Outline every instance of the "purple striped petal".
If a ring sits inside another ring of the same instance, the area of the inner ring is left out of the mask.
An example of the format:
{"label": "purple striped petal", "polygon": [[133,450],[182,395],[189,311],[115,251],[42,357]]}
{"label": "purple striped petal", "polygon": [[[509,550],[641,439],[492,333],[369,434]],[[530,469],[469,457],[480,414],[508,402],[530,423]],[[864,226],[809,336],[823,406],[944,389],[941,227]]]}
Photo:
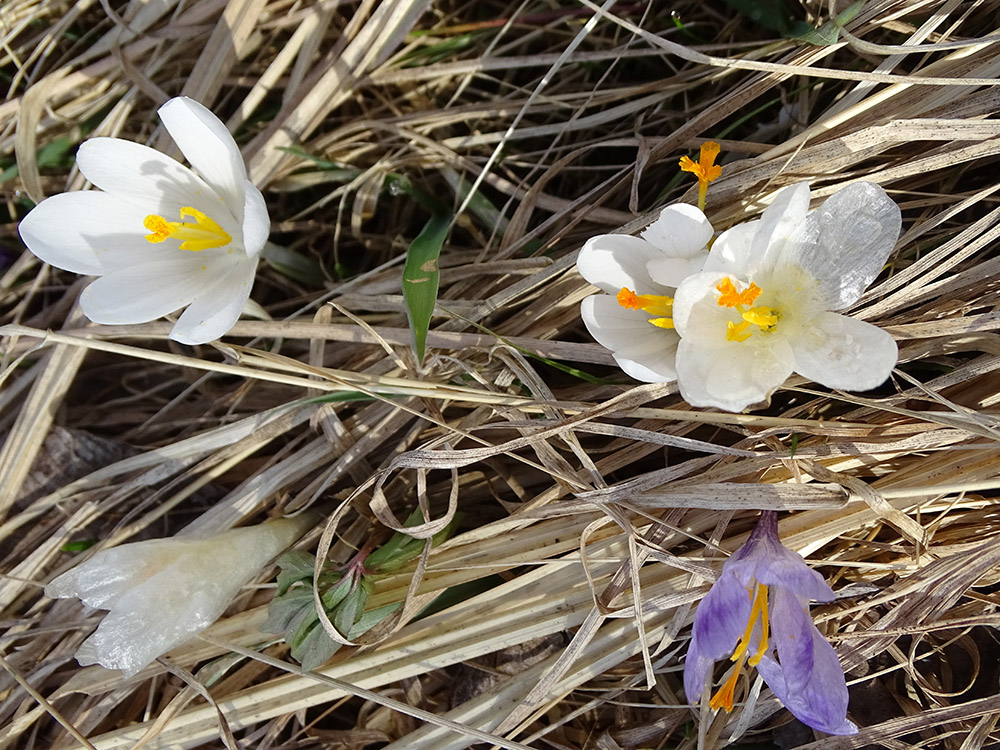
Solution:
{"label": "purple striped petal", "polygon": [[690,702],[696,702],[700,696],[708,673],[716,660],[730,656],[747,625],[751,608],[751,601],[748,590],[733,576],[724,571],[698,606],[692,631],[692,637],[685,662],[684,676],[685,692]]}

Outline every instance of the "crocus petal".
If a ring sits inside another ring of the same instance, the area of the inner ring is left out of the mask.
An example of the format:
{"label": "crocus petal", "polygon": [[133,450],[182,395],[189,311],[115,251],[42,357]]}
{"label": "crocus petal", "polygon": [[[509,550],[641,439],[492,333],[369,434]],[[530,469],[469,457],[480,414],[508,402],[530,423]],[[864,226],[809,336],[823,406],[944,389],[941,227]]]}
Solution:
{"label": "crocus petal", "polygon": [[603,294],[594,294],[581,301],[581,316],[591,336],[603,346],[613,351],[631,350],[637,346],[642,353],[651,349],[650,342],[656,342],[659,338],[657,334],[671,334],[676,340],[676,335],[664,329],[659,329],[649,324],[650,314],[641,310],[627,309],[620,306],[615,297]]}
{"label": "crocus petal", "polygon": [[577,269],[586,280],[608,294],[615,295],[623,288],[627,288],[639,294],[661,294],[665,291],[652,282],[646,269],[647,261],[662,257],[662,253],[644,239],[627,235],[601,235],[588,240],[580,251],[577,261]]}
{"label": "crocus petal", "polygon": [[765,656],[758,665],[758,670],[771,690],[786,708],[799,720],[817,730],[836,735],[848,735],[857,733],[857,726],[846,718],[849,696],[843,671],[835,651],[814,627],[811,631],[812,649],[812,668],[808,681],[796,690],[790,689],[786,680],[787,672],[771,656]]}
{"label": "crocus petal", "polygon": [[753,280],[760,274],[769,272],[775,265],[782,263],[787,256],[787,249],[796,243],[808,211],[809,201],[809,189],[807,183],[797,183],[781,190],[771,204],[764,211],[754,234],[749,255],[750,264],[741,275],[742,278]]}
{"label": "crocus petal", "polygon": [[620,368],[631,377],[642,382],[655,383],[676,381],[676,349],[679,339],[665,339],[666,345],[661,349],[650,354],[628,354],[615,352],[613,355]]}
{"label": "crocus petal", "polygon": [[742,278],[747,271],[752,265],[750,258],[754,238],[761,223],[759,219],[737,225],[722,233],[713,244],[707,260],[703,268],[704,272],[717,272]]}
{"label": "crocus petal", "polygon": [[803,376],[828,387],[858,391],[865,391],[879,386],[887,380],[898,358],[897,345],[887,332],[866,322],[825,311],[814,319],[811,330],[803,333],[792,342],[795,362],[794,370]]}
{"label": "crocus petal", "polygon": [[104,324],[131,324],[149,322],[189,304],[207,290],[217,278],[207,265],[199,270],[202,260],[194,253],[188,253],[191,258],[177,258],[183,250],[161,260],[122,268],[99,278],[86,288],[81,296],[80,303],[84,313],[92,321]]}
{"label": "crocus petal", "polygon": [[245,306],[251,290],[258,259],[254,257],[230,265],[221,279],[195,299],[180,317],[170,333],[171,338],[182,343],[193,345],[201,344],[219,338],[227,333],[237,321]]}
{"label": "crocus petal", "polygon": [[717,272],[703,272],[689,277],[677,288],[672,309],[672,315],[675,327],[680,336],[697,342],[701,345],[711,347],[721,347],[729,343],[726,338],[727,321],[739,321],[739,317],[732,309],[719,306],[717,302],[717,285],[727,275]]}
{"label": "crocus petal", "polygon": [[198,101],[185,97],[174,97],[159,108],[158,114],[164,125],[188,161],[203,179],[211,185],[224,201],[237,224],[242,224],[244,219],[244,191],[246,183],[246,169],[238,147],[224,123]]}
{"label": "crocus petal", "polygon": [[647,262],[647,272],[652,280],[663,287],[678,288],[684,280],[691,276],[701,272],[708,256],[704,254],[688,258],[660,258]]}
{"label": "crocus petal", "polygon": [[243,220],[243,241],[244,249],[247,255],[253,257],[258,255],[266,242],[270,232],[270,223],[269,216],[265,202],[261,193],[251,182],[245,181],[245,198]]}
{"label": "crocus petal", "polygon": [[673,204],[664,208],[656,220],[640,233],[641,237],[653,245],[668,257],[689,258],[703,252],[712,236],[713,228],[702,211],[696,207],[688,204]]}
{"label": "crocus petal", "polygon": [[766,346],[752,346],[737,344],[715,348],[703,347],[683,337],[678,346],[676,361],[677,377],[682,397],[692,406],[713,407],[738,412],[752,405],[766,400],[791,374],[794,361],[791,348],[784,339],[774,339]]}
{"label": "crocus petal", "polygon": [[45,592],[56,597],[88,596],[101,589],[100,576],[128,580],[103,589],[95,600],[111,605],[111,610],[94,634],[84,642],[76,657],[84,665],[98,663],[108,668],[121,669],[128,677],[162,654],[186,641],[221,615],[240,588],[270,560],[295,541],[315,521],[310,516],[301,516],[233,530],[202,539],[174,539],[139,542],[99,552],[76,569],[55,579]]}
{"label": "crocus petal", "polygon": [[797,596],[782,586],[769,588],[769,600],[772,636],[787,687],[792,692],[802,689],[810,678],[813,667],[813,649],[812,632],[816,629],[806,607]]}
{"label": "crocus petal", "polygon": [[899,235],[901,224],[900,210],[881,187],[867,182],[858,182],[836,192],[806,218],[803,229],[794,242],[783,246],[779,263],[787,265],[798,265],[819,282],[820,298],[826,310],[840,310],[855,302],[881,271]]}
{"label": "crocus petal", "polygon": [[716,660],[729,656],[746,627],[751,608],[751,601],[747,589],[732,576],[723,572],[698,606],[692,631],[692,639],[685,659],[684,674],[685,694],[689,702],[695,703],[702,693],[706,676]]}
{"label": "crocus petal", "polygon": [[109,194],[97,191],[82,191],[56,195],[44,200],[28,213],[19,225],[20,234],[28,248],[42,260],[56,267],[79,274],[96,275],[102,273],[102,266],[97,252],[110,246],[126,245],[133,249],[147,244],[143,238],[143,218],[148,213],[131,204],[124,204]]}
{"label": "crocus petal", "polygon": [[197,203],[197,208],[211,217],[232,236],[239,236],[241,226],[213,189],[195,173],[175,160],[149,147],[121,139],[103,137],[90,139],[81,144],[76,156],[77,164],[84,176],[97,187],[126,203],[135,205],[174,221],[178,219],[181,208]]}

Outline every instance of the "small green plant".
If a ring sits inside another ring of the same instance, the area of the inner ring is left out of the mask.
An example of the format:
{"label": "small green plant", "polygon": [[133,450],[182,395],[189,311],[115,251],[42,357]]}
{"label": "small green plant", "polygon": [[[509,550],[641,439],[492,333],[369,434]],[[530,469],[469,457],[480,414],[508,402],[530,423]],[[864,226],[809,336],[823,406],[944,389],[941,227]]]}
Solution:
{"label": "small green plant", "polygon": [[[277,592],[269,607],[267,619],[260,629],[265,632],[280,633],[291,648],[291,655],[307,670],[315,669],[330,659],[340,646],[324,629],[315,606],[314,591],[318,589],[325,613],[340,635],[351,641],[369,630],[394,612],[402,603],[395,603],[366,611],[366,605],[378,579],[398,570],[421,554],[424,541],[396,531],[382,546],[366,545],[344,565],[324,570],[315,578],[316,556],[299,550],[290,551],[278,559]],[[453,532],[455,519],[431,539],[436,546]],[[407,527],[417,523],[421,518],[417,510],[406,522]]]}

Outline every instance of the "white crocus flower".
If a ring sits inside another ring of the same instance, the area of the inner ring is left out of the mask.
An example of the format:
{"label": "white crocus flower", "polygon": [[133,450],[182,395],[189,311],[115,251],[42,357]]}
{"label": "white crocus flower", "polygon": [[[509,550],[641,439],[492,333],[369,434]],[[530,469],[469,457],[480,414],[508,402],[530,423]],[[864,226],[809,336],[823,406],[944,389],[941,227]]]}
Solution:
{"label": "white crocus flower", "polygon": [[221,615],[243,585],[253,578],[267,563],[296,541],[316,519],[302,514],[294,518],[278,519],[254,526],[235,529],[202,539],[160,539],[138,542],[99,551],[87,561],[55,578],[44,590],[50,598],[78,597],[89,607],[110,610],[94,634],[84,641],[76,655],[80,665],[100,664],[132,676],[161,655],[189,640]]}
{"label": "white crocus flower", "polygon": [[765,400],[794,372],[830,388],[865,391],[883,384],[897,361],[897,345],[885,331],[865,322],[832,312],[852,305],[881,271],[900,232],[901,218],[898,207],[879,186],[861,182],[838,191],[813,212],[809,212],[809,188],[804,182],[782,190],[758,220],[739,225],[717,237],[702,273],[691,276],[678,286],[673,305],[673,320],[681,339],[676,356],[677,377],[682,397],[690,404],[739,411]]}
{"label": "white crocus flower", "polygon": [[64,270],[101,277],[87,287],[79,300],[84,314],[94,322],[106,324],[142,324],[187,306],[169,335],[181,343],[200,344],[221,337],[234,325],[247,302],[261,250],[269,234],[269,218],[261,192],[247,180],[245,165],[237,145],[223,123],[204,106],[186,97],[172,98],[158,110],[161,120],[191,165],[193,170],[147,146],[116,138],[93,138],[81,144],[76,157],[81,173],[101,191],[80,191],[56,195],[41,202],[20,223],[20,235],[30,250],[42,260]]}
{"label": "white crocus flower", "polygon": [[579,253],[577,267],[582,276],[605,293],[586,297],[581,304],[581,315],[591,335],[601,344],[611,350],[616,361],[628,375],[645,382],[666,382],[676,379],[674,356],[680,339],[673,329],[671,307],[673,290],[688,276],[701,270],[707,256],[706,248],[713,234],[713,228],[701,210],[685,203],[664,207],[659,218],[637,237],[618,234],[602,235],[589,239]]}

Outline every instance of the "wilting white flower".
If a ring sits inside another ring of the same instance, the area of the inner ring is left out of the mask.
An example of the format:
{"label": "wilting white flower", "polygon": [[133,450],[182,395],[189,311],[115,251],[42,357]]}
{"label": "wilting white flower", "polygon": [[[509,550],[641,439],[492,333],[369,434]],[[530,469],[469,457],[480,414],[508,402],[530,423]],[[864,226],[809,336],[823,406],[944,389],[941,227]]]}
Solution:
{"label": "wilting white flower", "polygon": [[679,285],[673,303],[673,323],[681,339],[675,359],[680,393],[689,404],[738,411],[764,400],[794,372],[828,387],[859,391],[869,390],[885,382],[897,360],[897,346],[887,333],[873,325],[835,313],[854,303],[880,272],[900,232],[900,210],[881,188],[871,183],[855,183],[837,192],[810,214],[808,185],[801,183],[783,190],[757,220],[734,227],[717,238],[702,272],[688,277]]}
{"label": "wilting white flower", "polygon": [[87,179],[102,190],[64,193],[42,201],[20,222],[20,235],[30,250],[42,260],[64,270],[101,277],[87,287],[79,300],[84,314],[94,322],[106,324],[131,324],[147,322],[187,306],[169,335],[181,343],[200,344],[221,337],[234,325],[248,300],[261,250],[269,234],[269,218],[261,192],[247,180],[245,166],[237,145],[223,123],[204,106],[186,97],[169,99],[158,111],[162,122],[191,165],[193,170],[147,146],[116,138],[93,138],[80,145],[76,163]]}
{"label": "wilting white flower", "polygon": [[193,637],[221,615],[242,586],[255,576],[268,562],[294,543],[316,519],[301,515],[294,518],[278,519],[254,526],[235,529],[202,539],[159,539],[132,543],[100,551],[82,564],[55,578],[44,591],[51,598],[79,597],[89,607],[111,610],[94,633],[82,644],[76,655],[80,665],[100,664],[108,669],[120,669],[130,677],[156,658]]}
{"label": "wilting white flower", "polygon": [[683,279],[700,271],[707,257],[706,248],[713,234],[712,226],[700,209],[686,204],[674,204],[664,208],[658,219],[636,237],[619,234],[602,235],[589,239],[579,253],[577,267],[582,276],[605,293],[586,297],[581,304],[581,315],[591,335],[601,344],[611,350],[619,366],[630,376],[646,382],[672,381],[676,377],[674,360],[679,338],[673,328],[670,296]]}

